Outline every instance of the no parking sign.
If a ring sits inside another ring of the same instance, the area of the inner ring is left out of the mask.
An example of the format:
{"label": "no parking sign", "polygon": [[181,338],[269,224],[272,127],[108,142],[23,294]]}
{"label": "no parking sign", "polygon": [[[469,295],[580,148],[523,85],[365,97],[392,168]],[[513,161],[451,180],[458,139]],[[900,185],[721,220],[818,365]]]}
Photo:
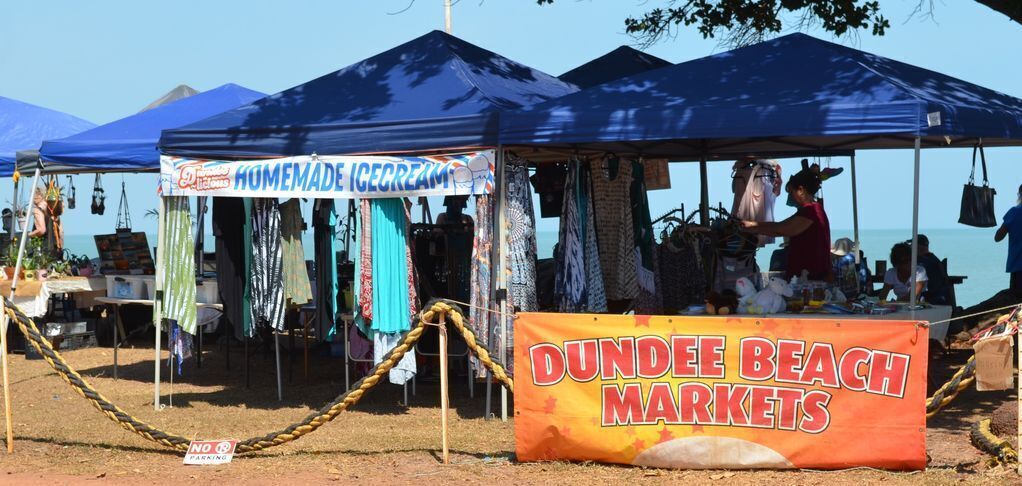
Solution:
{"label": "no parking sign", "polygon": [[238,440],[214,440],[212,441],[192,441],[190,444],[184,460],[184,465],[212,465],[230,463],[233,457]]}

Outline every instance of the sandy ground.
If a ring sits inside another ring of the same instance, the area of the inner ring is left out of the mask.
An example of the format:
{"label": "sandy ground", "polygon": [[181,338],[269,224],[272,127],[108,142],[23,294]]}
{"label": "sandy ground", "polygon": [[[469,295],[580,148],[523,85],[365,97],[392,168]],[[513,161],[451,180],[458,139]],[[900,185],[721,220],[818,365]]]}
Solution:
{"label": "sandy ground", "polygon": [[[830,472],[669,471],[590,464],[549,463],[521,464],[514,462],[513,423],[484,419],[483,385],[478,385],[476,400],[470,400],[464,377],[453,379],[451,391],[452,410],[450,423],[451,465],[442,465],[439,460],[438,385],[427,378],[420,382],[408,408],[401,405],[401,388],[388,384],[369,393],[363,401],[320,430],[296,442],[248,456],[222,466],[183,466],[181,457],[116,426],[75,393],[42,361],[30,361],[18,354],[10,356],[16,453],[0,456],[0,482],[19,484],[148,484],[226,481],[242,481],[252,484],[311,483],[400,484],[428,482],[546,483],[691,482],[701,483],[854,484],[869,482],[948,484],[955,483],[1022,484],[1013,470],[990,466],[988,458],[968,442],[968,427],[1015,395],[1005,392],[980,393],[969,390],[928,425],[927,444],[931,462],[927,471],[907,474],[865,470]],[[290,384],[285,364],[285,401],[276,400],[272,355],[259,351],[251,357],[252,387],[245,389],[240,347],[232,351],[232,369],[226,371],[222,348],[207,345],[201,370],[191,360],[173,385],[173,406],[158,412],[152,409],[153,352],[142,337],[134,342],[137,348],[120,350],[119,380],[112,379],[112,353],[109,347],[66,352],[66,358],[108,398],[140,419],[181,435],[209,438],[248,437],[280,428],[329,402],[345,385],[341,361],[313,353],[308,379],[304,375],[301,353],[297,353]],[[962,351],[940,358],[932,382],[944,377],[968,356]],[[164,384],[164,402],[170,395],[170,385]]]}

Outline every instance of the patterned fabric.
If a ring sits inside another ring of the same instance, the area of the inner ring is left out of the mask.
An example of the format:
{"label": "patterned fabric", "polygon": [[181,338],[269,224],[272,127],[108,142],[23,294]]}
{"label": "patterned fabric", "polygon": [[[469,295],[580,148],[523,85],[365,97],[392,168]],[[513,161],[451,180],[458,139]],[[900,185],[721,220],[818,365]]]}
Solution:
{"label": "patterned fabric", "polygon": [[283,263],[280,230],[280,214],[277,199],[255,198],[253,202],[252,219],[252,239],[253,247],[251,275],[251,309],[253,326],[266,326],[279,331],[284,330],[285,306],[282,271]]}
{"label": "patterned fabric", "polygon": [[636,248],[637,257],[636,255],[637,270],[641,282],[645,279],[649,280],[651,286],[640,285],[635,304],[636,314],[647,315],[658,315],[662,313],[663,303],[659,276],[656,271],[658,261],[656,251],[651,254],[651,263],[655,270],[650,270],[641,265],[642,257],[638,254],[640,250]]}
{"label": "patterned fabric", "polygon": [[358,220],[362,228],[356,234],[360,268],[358,275],[359,287],[355,294],[358,298],[362,317],[367,320],[373,320],[372,305],[373,286],[372,278],[373,274],[372,257],[372,217],[371,200],[364,199],[359,202],[359,215]]}
{"label": "patterned fabric", "polygon": [[[162,305],[162,318],[175,320],[180,328],[186,333],[194,335],[197,328],[196,292],[194,250],[190,210],[188,197],[161,197],[164,208],[164,247],[159,250],[165,254],[163,261],[164,269],[158,276],[163,279],[158,288],[164,289]],[[176,254],[185,256],[175,258]]]}
{"label": "patterned fabric", "polygon": [[[481,195],[476,197],[476,230],[474,238],[471,264],[470,293],[469,326],[476,335],[478,340],[493,349],[489,333],[492,314],[486,310],[490,308],[491,271],[490,262],[492,247],[492,237],[493,219],[489,195]],[[479,377],[486,376],[486,371],[473,354],[471,358],[474,369]]]}
{"label": "patterned fabric", "polygon": [[600,261],[606,294],[609,300],[624,300],[633,299],[637,296],[638,288],[635,263],[632,209],[630,195],[633,168],[632,163],[618,159],[609,158],[591,161],[591,171],[593,202],[595,211],[597,239],[599,247]]}
{"label": "patterned fabric", "polygon": [[509,277],[509,305],[519,311],[530,312],[538,310],[536,283],[536,264],[537,258],[536,223],[534,214],[533,201],[526,162],[524,159],[511,159],[506,167],[507,187],[506,207],[507,215],[508,245],[507,270]]}
{"label": "patterned fabric", "polygon": [[659,245],[658,252],[658,274],[663,303],[663,313],[670,315],[675,315],[685,310],[691,305],[702,303],[706,293],[706,280],[704,271],[699,261],[699,257],[695,247],[692,243],[682,238],[676,243],[676,239],[668,239]]}
{"label": "patterned fabric", "polygon": [[588,177],[586,168],[581,162],[573,161],[569,166],[569,172],[566,180],[558,246],[555,255],[557,266],[555,278],[555,294],[558,299],[560,312],[605,312],[607,297],[604,290],[598,246],[593,202],[588,189]]}
{"label": "patterned fabric", "polygon": [[417,277],[409,236],[411,233],[411,203],[404,199],[405,218],[404,223],[406,237],[405,248],[408,294],[409,310],[410,314],[409,318],[413,319],[417,316],[418,312]]}
{"label": "patterned fabric", "polygon": [[597,241],[595,218],[594,203],[584,183],[587,178],[583,176],[579,180],[582,184],[582,189],[585,194],[585,224],[584,228],[585,238],[585,249],[586,259],[585,264],[586,278],[586,292],[587,312],[598,313],[607,312],[607,297],[605,291]]}
{"label": "patterned fabric", "polygon": [[583,215],[580,206],[581,199],[580,190],[583,186],[579,182],[580,163],[574,160],[569,166],[566,182],[560,222],[559,241],[555,257],[558,264],[555,280],[555,294],[559,297],[559,311],[570,313],[584,311],[588,303],[586,293],[586,264],[585,239],[586,235],[582,222]]}
{"label": "patterned fabric", "polygon": [[300,306],[312,301],[311,284],[308,275],[302,237],[304,222],[301,212],[300,199],[294,198],[280,205],[280,227],[283,261],[283,274],[285,298],[292,306]]}

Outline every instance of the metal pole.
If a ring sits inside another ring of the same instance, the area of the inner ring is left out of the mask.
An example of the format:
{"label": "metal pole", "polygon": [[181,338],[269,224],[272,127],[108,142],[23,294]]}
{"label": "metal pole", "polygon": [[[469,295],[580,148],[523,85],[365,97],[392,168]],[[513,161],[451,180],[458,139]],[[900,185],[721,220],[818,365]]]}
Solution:
{"label": "metal pole", "polygon": [[709,223],[709,206],[708,183],[708,172],[707,159],[705,154],[702,154],[699,163],[700,175],[700,204],[699,208],[700,216],[700,224],[705,225]]}
{"label": "metal pole", "polygon": [[911,281],[910,298],[910,306],[913,310],[917,303],[917,286],[915,281],[916,269],[918,262],[918,228],[919,206],[920,180],[921,139],[918,135],[915,139],[914,149],[915,153],[914,160],[913,212],[912,213],[912,233],[910,283]]}
{"label": "metal pole", "polygon": [[[494,236],[497,240],[498,254],[498,263],[497,272],[499,284],[503,296],[500,300],[500,314],[496,317],[499,319],[501,342],[498,352],[502,363],[508,363],[507,354],[507,324],[506,317],[509,311],[507,304],[507,298],[508,278],[506,260],[508,252],[506,246],[505,230],[507,222],[506,215],[506,185],[505,168],[506,158],[502,148],[498,146],[497,161],[497,166],[501,173],[500,188],[497,210],[497,230]],[[506,387],[501,386],[501,420],[507,422],[508,400]]]}
{"label": "metal pole", "polygon": [[162,305],[164,269],[168,256],[165,251],[166,229],[165,225],[166,209],[166,197],[160,197],[158,208],[158,228],[156,258],[156,271],[154,299],[154,312],[153,316],[155,332],[154,357],[154,409],[158,411],[161,409],[160,396],[160,370],[162,319]]}
{"label": "metal pole", "polygon": [[861,264],[860,249],[859,224],[858,214],[857,191],[857,185],[856,162],[855,153],[853,152],[850,157],[851,173],[851,182],[853,213],[853,221],[854,255],[856,264]]}
{"label": "metal pole", "polygon": [[[26,211],[26,222],[22,231],[22,237],[19,243],[19,249],[16,261],[15,269],[11,285],[10,300],[13,302],[20,272],[22,267],[23,259],[27,238],[34,224],[34,217],[31,217],[31,211]],[[32,184],[29,189],[29,203],[34,205],[33,197],[36,186],[40,177],[41,161],[35,169]],[[7,328],[5,323],[0,331],[6,334]]]}
{"label": "metal pole", "polygon": [[282,388],[281,365],[280,357],[279,336],[276,331],[272,331],[270,336],[273,336],[273,343],[275,351],[276,359],[276,375],[277,381],[278,401],[282,401]]}
{"label": "metal pole", "polygon": [[205,216],[207,204],[207,198],[203,196],[196,196],[196,226],[194,242],[195,276],[201,278],[203,275],[204,247],[204,236]]}
{"label": "metal pole", "polygon": [[445,31],[448,35],[452,33],[452,0],[444,0],[444,9],[445,27]]}

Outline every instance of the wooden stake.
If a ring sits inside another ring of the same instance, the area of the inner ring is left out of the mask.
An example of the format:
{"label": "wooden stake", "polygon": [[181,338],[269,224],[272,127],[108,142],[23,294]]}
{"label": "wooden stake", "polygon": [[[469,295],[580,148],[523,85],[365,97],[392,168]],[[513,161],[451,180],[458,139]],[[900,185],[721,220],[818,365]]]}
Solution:
{"label": "wooden stake", "polygon": [[[1022,452],[1022,321],[1016,321],[1016,325],[1018,329],[1016,333],[1017,340],[1016,349],[1019,364],[1017,376],[1017,392],[1018,410],[1019,414],[1017,418],[1017,425],[1018,429],[1017,436],[1017,450]],[[1017,468],[1017,473],[1022,475],[1022,461],[1019,461]]]}
{"label": "wooden stake", "polygon": [[441,418],[442,440],[442,458],[444,464],[449,464],[448,429],[448,410],[449,406],[448,393],[448,363],[447,335],[445,321],[445,315],[441,313],[439,328],[440,373],[441,381]]}
{"label": "wooden stake", "polygon": [[6,428],[6,434],[7,454],[13,453],[13,431],[11,401],[11,396],[9,387],[8,352],[7,338],[6,336],[9,322],[9,318],[6,313],[4,301],[0,298],[0,311],[3,315],[0,319],[0,346],[2,346],[2,350],[0,350],[0,362],[2,362],[2,374],[4,398],[4,405]]}

